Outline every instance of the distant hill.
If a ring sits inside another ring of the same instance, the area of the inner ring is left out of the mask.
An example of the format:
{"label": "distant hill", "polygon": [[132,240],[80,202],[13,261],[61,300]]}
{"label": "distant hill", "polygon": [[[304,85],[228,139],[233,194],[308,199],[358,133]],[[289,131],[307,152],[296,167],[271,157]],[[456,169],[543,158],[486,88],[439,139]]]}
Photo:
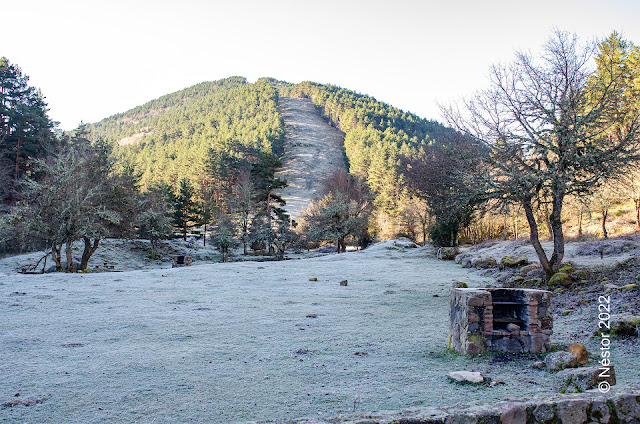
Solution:
{"label": "distant hill", "polygon": [[[89,126],[94,137],[101,137],[119,145],[118,150],[123,162],[132,163],[141,174],[143,188],[159,182],[172,183],[185,176],[197,183],[204,184],[207,180],[206,162],[212,151],[236,151],[244,146],[269,151],[283,158],[285,169],[289,166],[287,154],[283,157],[286,130],[282,111],[291,105],[281,105],[279,98],[309,98],[320,115],[343,136],[344,153],[349,171],[365,179],[377,195],[376,202],[378,209],[390,216],[396,214],[402,199],[407,196],[402,167],[402,158],[418,155],[427,144],[443,142],[452,131],[437,122],[424,119],[381,102],[372,97],[334,86],[308,82],[293,84],[264,77],[252,84],[241,77],[232,77],[218,81],[207,82],[164,96],[128,111],[110,117]],[[300,134],[288,134],[295,138]]]}

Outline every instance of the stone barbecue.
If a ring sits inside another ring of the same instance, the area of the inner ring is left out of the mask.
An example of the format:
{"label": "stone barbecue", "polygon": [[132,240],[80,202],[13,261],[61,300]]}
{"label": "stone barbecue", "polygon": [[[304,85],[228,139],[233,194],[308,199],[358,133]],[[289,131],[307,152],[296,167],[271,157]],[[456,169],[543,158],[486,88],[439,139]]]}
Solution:
{"label": "stone barbecue", "polygon": [[460,354],[476,355],[491,350],[509,352],[527,352],[540,353],[550,350],[550,336],[552,332],[552,320],[550,308],[552,293],[544,290],[504,288],[452,288],[449,295],[450,311],[448,347]]}
{"label": "stone barbecue", "polygon": [[191,266],[192,264],[192,257],[187,255],[173,255],[172,258],[173,259],[172,263],[172,267],[178,267]]}

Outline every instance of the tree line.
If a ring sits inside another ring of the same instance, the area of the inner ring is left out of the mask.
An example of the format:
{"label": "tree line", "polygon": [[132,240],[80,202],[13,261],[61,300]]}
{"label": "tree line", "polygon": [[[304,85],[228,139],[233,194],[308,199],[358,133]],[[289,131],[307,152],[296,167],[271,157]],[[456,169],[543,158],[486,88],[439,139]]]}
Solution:
{"label": "tree line", "polygon": [[[557,271],[564,254],[563,208],[567,205],[581,212],[586,204],[602,212],[602,227],[605,237],[608,210],[623,195],[610,187],[627,187],[625,194],[633,198],[639,227],[638,174],[639,130],[638,85],[640,68],[638,48],[615,32],[597,44],[580,44],[576,37],[559,31],[549,39],[540,57],[518,52],[513,63],[492,67],[492,87],[470,99],[442,109],[450,127],[401,111],[367,96],[334,86],[306,82],[296,85],[265,78],[251,84],[239,77],[199,84],[59,137],[54,134],[41,93],[28,85],[19,68],[2,59],[2,174],[5,181],[2,212],[4,246],[47,246],[58,268],[74,268],[68,252],[73,241],[82,241],[85,250],[78,266],[83,268],[103,237],[137,236],[151,239],[152,255],[156,255],[159,241],[177,233],[185,239],[194,225],[204,229],[204,238],[220,249],[224,261],[234,247],[264,251],[281,259],[289,247],[307,248],[330,242],[343,252],[348,244],[366,245],[371,239],[404,236],[442,246],[457,246],[460,236],[477,241],[507,232],[506,216],[512,216],[515,234],[526,229],[548,277]],[[284,124],[278,109],[278,96],[309,97],[329,123],[344,132],[349,174],[333,174],[298,223],[291,220],[279,192],[287,183],[277,177],[284,138]],[[550,256],[539,242],[545,229],[554,243]],[[504,225],[493,225],[489,216],[505,216]]]}

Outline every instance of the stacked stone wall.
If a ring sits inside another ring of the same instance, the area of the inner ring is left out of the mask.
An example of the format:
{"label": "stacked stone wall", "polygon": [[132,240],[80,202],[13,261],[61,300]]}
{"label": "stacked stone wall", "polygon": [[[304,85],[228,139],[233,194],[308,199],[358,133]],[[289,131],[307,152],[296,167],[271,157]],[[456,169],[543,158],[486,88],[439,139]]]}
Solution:
{"label": "stacked stone wall", "polygon": [[549,397],[520,402],[503,401],[490,404],[459,405],[448,408],[419,408],[393,412],[361,413],[325,418],[312,418],[282,421],[262,421],[254,424],[280,423],[293,424],[493,424],[570,424],[596,423],[605,424],[640,423],[640,389],[634,386],[623,393],[606,396],[597,392]]}

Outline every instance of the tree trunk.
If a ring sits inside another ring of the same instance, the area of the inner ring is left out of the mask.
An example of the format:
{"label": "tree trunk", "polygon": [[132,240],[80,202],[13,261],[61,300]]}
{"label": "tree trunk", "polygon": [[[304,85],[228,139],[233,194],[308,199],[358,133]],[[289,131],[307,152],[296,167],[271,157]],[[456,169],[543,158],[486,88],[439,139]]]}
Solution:
{"label": "tree trunk", "polygon": [[204,247],[206,247],[206,238],[207,228],[207,224],[204,224],[204,230],[203,239]]}
{"label": "tree trunk", "polygon": [[88,237],[84,237],[84,248],[80,266],[80,270],[87,270],[88,262],[90,258],[97,249],[98,248],[100,239],[95,238],[93,244],[92,244],[90,239]]}
{"label": "tree trunk", "polygon": [[505,212],[504,216],[503,231],[503,240],[507,240],[507,215]]}
{"label": "tree trunk", "polygon": [[608,214],[608,209],[604,209],[603,211],[602,209],[602,223],[603,237],[604,239],[608,239],[608,233],[606,227],[606,221]]}
{"label": "tree trunk", "polygon": [[554,190],[553,208],[550,217],[550,222],[553,235],[553,240],[554,250],[549,262],[550,262],[552,272],[554,273],[558,272],[564,256],[564,237],[561,216],[564,198],[564,191],[560,189]]}
{"label": "tree trunk", "polygon": [[157,253],[157,239],[152,238],[150,241],[151,246],[152,250],[152,259],[156,259]]}
{"label": "tree trunk", "polygon": [[18,138],[17,143],[17,147],[15,164],[14,179],[14,186],[16,182],[17,184],[18,179],[19,169],[20,151],[21,147],[21,140],[22,139]]}
{"label": "tree trunk", "polygon": [[58,248],[57,243],[53,242],[51,247],[52,249],[52,257],[56,265],[56,271],[58,272],[62,272],[63,270],[61,259],[61,252],[62,246],[61,244]]}
{"label": "tree trunk", "polygon": [[580,210],[578,220],[578,239],[581,239],[583,234],[582,224],[583,222],[583,212],[584,211]]}
{"label": "tree trunk", "polygon": [[637,225],[640,229],[640,199],[634,199],[635,206],[636,212],[636,219]]}
{"label": "tree trunk", "polygon": [[267,230],[269,235],[267,239],[268,247],[268,253],[270,256],[274,254],[272,243],[272,233],[271,231],[272,227],[271,206],[270,201],[271,197],[271,193],[270,190],[267,194],[267,206],[266,210],[267,214]]}
{"label": "tree trunk", "polygon": [[530,241],[537,255],[544,272],[547,281],[553,274],[552,268],[540,243],[537,223],[533,212],[530,199],[522,200],[522,203],[530,229]]}
{"label": "tree trunk", "polygon": [[187,241],[187,226],[188,225],[184,224],[183,229],[183,240],[186,241]]}
{"label": "tree trunk", "polygon": [[66,250],[67,270],[69,272],[74,272],[73,260],[72,253],[72,242],[71,240],[67,240],[66,245]]}
{"label": "tree trunk", "polygon": [[43,275],[46,271],[47,259],[47,255],[45,255],[44,260],[42,271],[42,273]]}

